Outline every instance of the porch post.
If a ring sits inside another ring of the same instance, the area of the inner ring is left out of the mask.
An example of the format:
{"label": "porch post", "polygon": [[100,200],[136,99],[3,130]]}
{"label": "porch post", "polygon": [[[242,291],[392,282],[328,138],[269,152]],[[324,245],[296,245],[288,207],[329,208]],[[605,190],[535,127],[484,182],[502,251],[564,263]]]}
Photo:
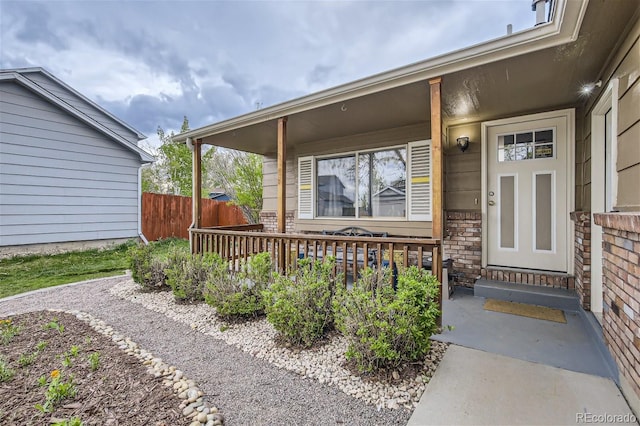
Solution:
{"label": "porch post", "polygon": [[[444,286],[442,284],[442,267],[443,209],[443,190],[442,157],[443,152],[442,147],[442,123],[441,100],[441,76],[433,79],[429,80],[430,90],[430,113],[432,168],[431,180],[432,184],[432,238],[439,240],[439,245],[434,248],[432,256],[432,267],[435,275],[440,283],[441,283],[438,296],[438,302],[441,313],[442,311],[442,294]],[[442,314],[437,317],[437,325],[441,326],[442,322]]]}
{"label": "porch post", "polygon": [[[287,131],[286,127],[287,121],[287,116],[278,119],[277,132],[277,173],[278,177],[277,182],[277,232],[282,234],[286,232],[286,141]],[[277,258],[278,268],[281,272],[285,270],[285,245],[283,240],[280,240],[277,250]]]}
{"label": "porch post", "polygon": [[441,76],[433,79],[429,80],[430,90],[431,132],[432,166],[432,238],[442,240],[443,234],[443,190],[442,167],[442,125],[441,102]]}
{"label": "porch post", "polygon": [[277,197],[277,233],[286,233],[286,140],[287,132],[286,127],[287,121],[287,117],[282,117],[278,119],[277,134],[277,172],[278,176]]}
{"label": "porch post", "polygon": [[[193,144],[192,187],[192,227],[198,230],[201,226],[201,202],[202,184],[201,161],[201,152],[202,140],[198,139],[192,142]],[[198,242],[192,238],[190,238],[191,246],[191,253],[199,253],[200,249]]]}

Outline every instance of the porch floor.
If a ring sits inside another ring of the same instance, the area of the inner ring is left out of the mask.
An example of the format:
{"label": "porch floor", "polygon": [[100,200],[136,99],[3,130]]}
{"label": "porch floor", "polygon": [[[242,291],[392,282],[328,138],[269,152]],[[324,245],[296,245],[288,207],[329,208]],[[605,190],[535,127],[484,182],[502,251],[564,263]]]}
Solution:
{"label": "porch floor", "polygon": [[456,288],[452,299],[443,301],[443,325],[456,327],[439,334],[435,339],[452,343],[421,398],[420,402],[409,421],[407,426],[442,425],[550,425],[586,423],[592,421],[594,415],[620,415],[625,421],[636,422],[633,413],[616,384],[615,364],[610,364],[597,335],[598,329],[585,311],[564,311],[568,323],[564,324],[483,310],[484,297],[474,297],[472,289]]}
{"label": "porch floor", "polygon": [[596,333],[601,332],[590,318],[591,314],[583,311],[565,310],[566,324],[534,319],[520,316],[484,310],[485,297],[474,297],[472,289],[457,287],[451,299],[443,301],[443,326],[453,326],[452,330],[446,330],[434,339],[470,348],[523,360],[579,372],[610,378],[617,382],[617,373],[614,362]]}

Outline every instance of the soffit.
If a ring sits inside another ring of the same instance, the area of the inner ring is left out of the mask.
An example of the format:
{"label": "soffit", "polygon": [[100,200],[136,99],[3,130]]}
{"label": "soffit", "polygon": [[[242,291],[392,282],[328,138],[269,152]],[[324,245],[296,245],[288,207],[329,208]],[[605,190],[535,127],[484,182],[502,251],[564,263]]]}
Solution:
{"label": "soffit", "polygon": [[616,1],[616,7],[608,7],[603,0],[591,0],[578,37],[575,42],[480,66],[447,75],[443,79],[443,116],[448,124],[481,121],[549,109],[581,105],[588,99],[579,91],[584,84],[597,81],[606,63],[640,5],[636,0]]}
{"label": "soffit", "polygon": [[[427,82],[419,82],[325,106],[288,116],[287,125],[287,145],[289,146],[343,136],[363,133],[426,122],[430,117],[429,100],[429,88]],[[274,153],[276,149],[277,127],[277,119],[271,119],[263,122],[203,138],[204,143],[265,154]]]}

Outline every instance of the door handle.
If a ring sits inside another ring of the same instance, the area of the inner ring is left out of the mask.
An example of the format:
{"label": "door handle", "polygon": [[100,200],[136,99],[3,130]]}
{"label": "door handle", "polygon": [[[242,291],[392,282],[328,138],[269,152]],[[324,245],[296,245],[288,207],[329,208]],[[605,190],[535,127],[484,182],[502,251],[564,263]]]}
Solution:
{"label": "door handle", "polygon": [[489,202],[488,200],[488,205],[490,206],[494,206],[495,204],[495,202],[491,200]]}

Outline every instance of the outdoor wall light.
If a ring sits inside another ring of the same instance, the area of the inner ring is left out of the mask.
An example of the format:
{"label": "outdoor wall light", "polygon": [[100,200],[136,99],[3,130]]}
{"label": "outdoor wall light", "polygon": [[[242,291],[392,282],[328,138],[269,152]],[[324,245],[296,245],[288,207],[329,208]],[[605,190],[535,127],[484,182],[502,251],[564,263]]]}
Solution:
{"label": "outdoor wall light", "polygon": [[469,137],[463,136],[456,139],[456,140],[458,148],[463,152],[464,152],[468,149],[469,145]]}
{"label": "outdoor wall light", "polygon": [[602,85],[602,81],[600,80],[594,83],[589,83],[585,84],[581,87],[580,92],[583,95],[587,96],[591,94],[594,90],[597,87],[601,87]]}

